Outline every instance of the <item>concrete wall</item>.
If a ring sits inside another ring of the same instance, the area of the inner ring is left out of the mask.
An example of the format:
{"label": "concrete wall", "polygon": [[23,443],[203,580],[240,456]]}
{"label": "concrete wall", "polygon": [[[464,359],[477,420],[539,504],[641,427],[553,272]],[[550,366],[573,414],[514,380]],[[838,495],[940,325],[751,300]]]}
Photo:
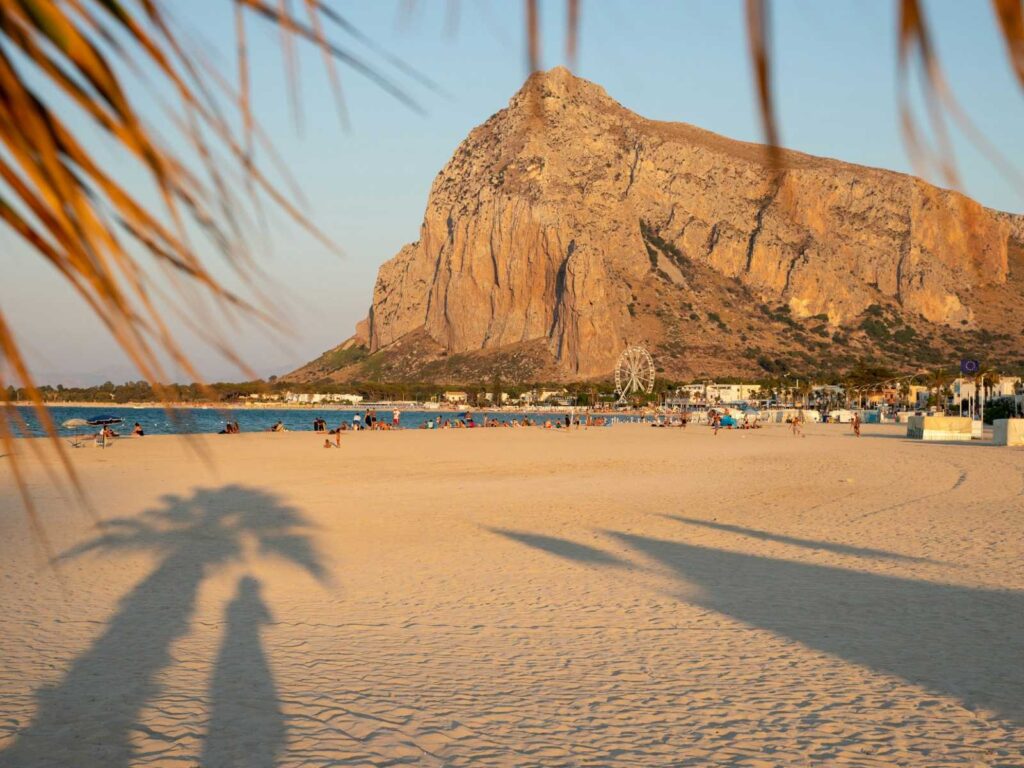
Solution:
{"label": "concrete wall", "polygon": [[1020,446],[1024,446],[1024,418],[1019,418],[1015,419],[998,419],[993,422],[993,442],[997,445]]}
{"label": "concrete wall", "polygon": [[936,416],[915,416],[908,417],[907,437],[911,439],[917,439],[929,441],[971,441],[973,428],[971,419],[966,417]]}

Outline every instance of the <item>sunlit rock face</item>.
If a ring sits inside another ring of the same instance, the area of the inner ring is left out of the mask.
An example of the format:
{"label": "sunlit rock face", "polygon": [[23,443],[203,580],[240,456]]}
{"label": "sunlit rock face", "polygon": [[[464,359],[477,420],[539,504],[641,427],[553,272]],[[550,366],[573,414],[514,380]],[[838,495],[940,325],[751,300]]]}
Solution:
{"label": "sunlit rock face", "polygon": [[959,194],[934,187],[914,177],[786,151],[774,168],[762,146],[730,140],[686,124],[649,121],[625,109],[598,87],[560,68],[533,75],[505,108],[471,132],[433,183],[418,242],[405,246],[379,270],[368,320],[358,334],[373,353],[387,348],[414,332],[426,333],[446,354],[470,353],[541,341],[564,379],[607,375],[624,345],[640,342],[660,351],[659,362],[671,374],[746,372],[756,367],[744,350],[775,351],[788,345],[762,308],[785,308],[793,320],[814,318],[831,333],[857,326],[867,308],[884,307],[908,326],[947,326],[963,332],[986,320],[985,306],[994,294],[1002,308],[991,322],[1021,332],[1024,300],[1010,276],[1019,275],[1024,225],[1020,217],[988,210]]}

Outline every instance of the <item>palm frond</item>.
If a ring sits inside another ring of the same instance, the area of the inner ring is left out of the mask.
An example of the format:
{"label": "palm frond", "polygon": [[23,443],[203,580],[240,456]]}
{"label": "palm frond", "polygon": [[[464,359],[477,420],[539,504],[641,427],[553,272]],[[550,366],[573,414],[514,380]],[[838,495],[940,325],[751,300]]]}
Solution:
{"label": "palm frond", "polygon": [[[259,213],[265,200],[334,251],[338,246],[311,222],[292,179],[265,168],[264,154],[278,172],[283,167],[252,114],[246,22],[251,17],[277,26],[293,92],[298,93],[297,45],[311,45],[321,52],[344,120],[337,64],[365,76],[410,109],[422,111],[415,99],[384,70],[400,60],[390,55],[383,66],[373,64],[328,34],[330,24],[358,42],[359,30],[318,0],[303,0],[299,9],[289,0],[233,0],[238,49],[237,88],[174,28],[171,0],[68,0],[58,3],[29,0],[0,0],[0,221],[31,250],[51,264],[102,323],[141,374],[160,395],[172,369],[198,382],[201,378],[166,321],[164,306],[171,306],[199,336],[251,376],[247,368],[200,313],[207,303],[234,317],[248,317],[273,327],[272,307],[253,279],[258,273],[242,198],[248,198]],[[7,318],[0,314],[0,380],[24,390],[74,488],[81,488]],[[13,434],[25,428],[18,410],[5,400],[0,435],[37,538],[45,546],[46,538],[30,500]],[[97,126],[125,162],[144,172],[157,198],[121,184],[86,139],[89,126]],[[171,140],[163,138],[131,91],[134,80],[147,80],[169,118],[162,123],[176,131]],[[255,302],[232,291],[213,273],[204,247],[194,242],[197,232],[256,296]],[[67,119],[68,105],[79,112],[76,120]]]}

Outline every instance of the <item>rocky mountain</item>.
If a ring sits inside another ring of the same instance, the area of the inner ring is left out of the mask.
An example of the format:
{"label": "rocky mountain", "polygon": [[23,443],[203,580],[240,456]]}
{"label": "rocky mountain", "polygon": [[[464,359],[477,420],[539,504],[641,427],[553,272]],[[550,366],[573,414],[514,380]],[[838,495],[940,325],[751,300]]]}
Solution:
{"label": "rocky mountain", "polygon": [[559,68],[531,76],[506,107],[471,132],[433,183],[419,237],[380,268],[368,317],[346,343],[290,375],[298,380],[382,378],[464,382],[488,380],[495,370],[507,381],[576,380],[608,376],[625,345],[644,343],[664,375],[677,379],[838,368],[864,356],[906,370],[947,361],[967,352],[1017,362],[1024,323],[1024,217],[987,209],[959,193],[940,189],[912,176],[786,151],[773,166],[764,147],[725,138],[690,125],[647,120],[625,109],[597,86]]}

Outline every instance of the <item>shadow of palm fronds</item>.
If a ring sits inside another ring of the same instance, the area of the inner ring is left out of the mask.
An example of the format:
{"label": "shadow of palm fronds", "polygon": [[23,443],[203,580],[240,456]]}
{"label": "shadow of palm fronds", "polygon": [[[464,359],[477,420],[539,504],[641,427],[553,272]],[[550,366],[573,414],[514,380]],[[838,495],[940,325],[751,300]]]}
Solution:
{"label": "shadow of palm fronds", "polygon": [[[244,486],[232,485],[211,489],[200,489],[188,496],[166,495],[158,506],[132,518],[119,518],[104,524],[99,535],[60,554],[65,561],[93,552],[107,556],[130,552],[155,552],[158,565],[120,600],[118,608],[92,643],[73,660],[58,682],[38,688],[34,719],[19,731],[11,744],[0,753],[0,768],[54,764],[54,755],[63,754],[67,765],[124,768],[138,763],[139,755],[131,737],[139,729],[142,712],[161,692],[160,674],[174,663],[172,645],[191,630],[200,587],[214,572],[230,563],[245,560],[252,541],[259,555],[283,559],[323,583],[330,583],[330,575],[311,537],[311,526],[302,513],[273,494]],[[266,610],[255,591],[255,580],[242,580],[239,595],[243,611]],[[254,658],[257,624],[234,624],[233,642],[241,642]],[[258,702],[273,714],[276,700]],[[273,684],[264,682],[262,690],[271,691]]]}

